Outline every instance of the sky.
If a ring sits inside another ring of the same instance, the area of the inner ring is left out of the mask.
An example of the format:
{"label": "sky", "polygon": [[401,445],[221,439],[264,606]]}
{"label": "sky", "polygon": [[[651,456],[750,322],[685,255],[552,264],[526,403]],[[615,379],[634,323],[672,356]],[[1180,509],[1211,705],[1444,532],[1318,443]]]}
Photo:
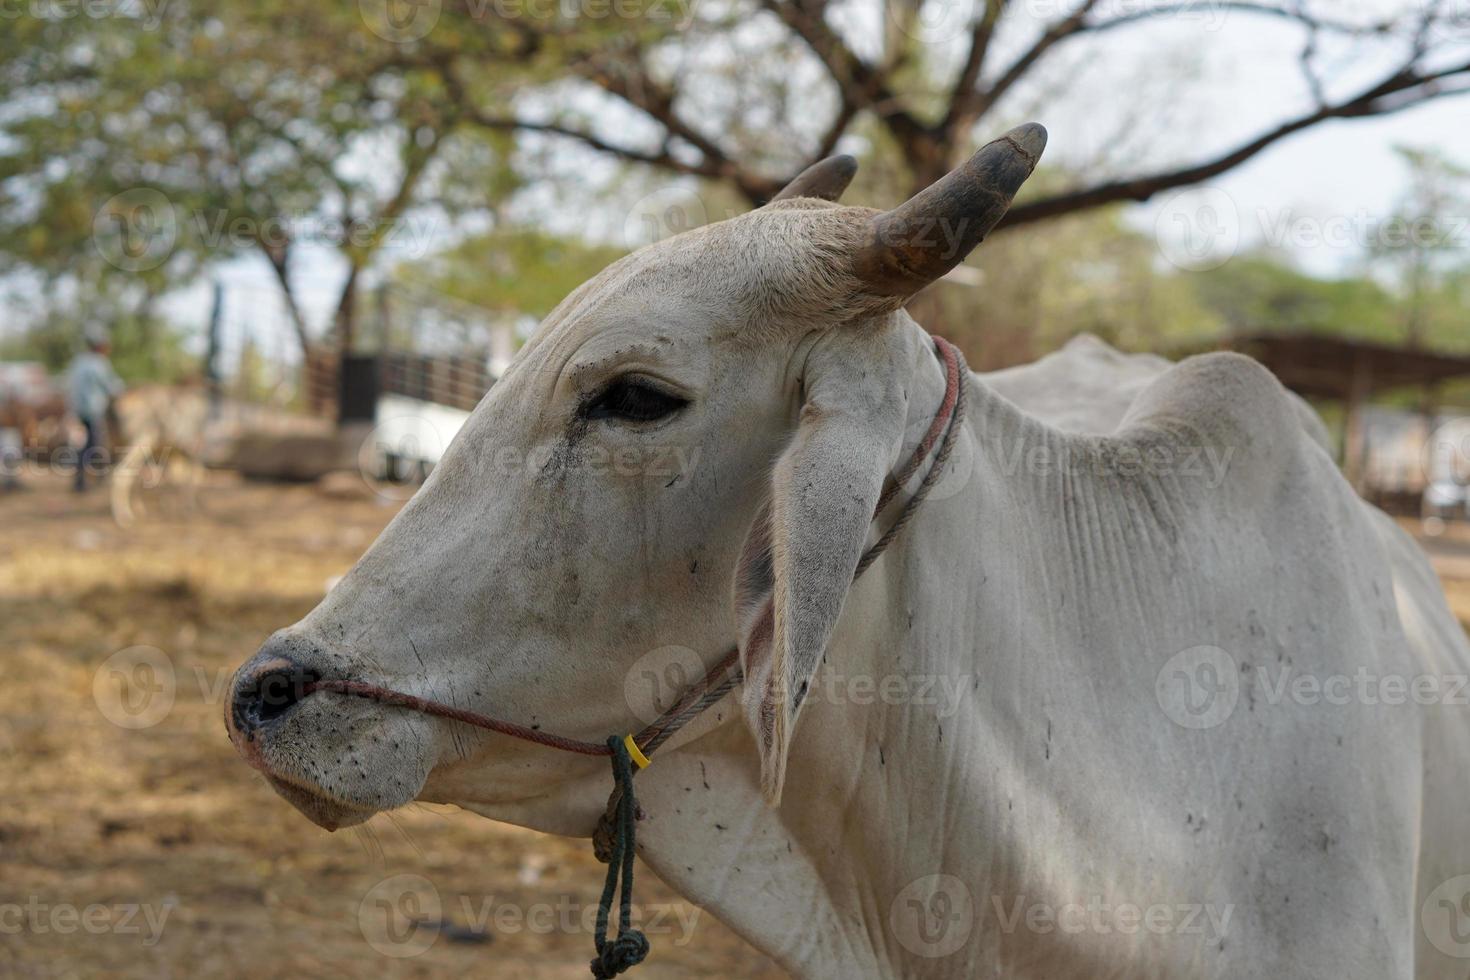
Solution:
{"label": "sky", "polygon": [[[1045,160],[1082,175],[1104,177],[1166,163],[1188,163],[1207,158],[1308,107],[1311,95],[1296,62],[1305,35],[1291,26],[1229,12],[1208,0],[1197,0],[1177,19],[1124,29],[1057,49],[1045,73],[1021,87],[994,114],[1006,124],[1037,117],[1051,132]],[[1252,160],[1203,186],[1165,193],[1129,211],[1129,223],[1155,238],[1161,261],[1183,269],[1209,268],[1259,245],[1280,250],[1299,266],[1318,275],[1356,274],[1370,262],[1365,245],[1408,188],[1408,170],[1393,148],[1399,145],[1431,147],[1470,167],[1470,97],[1462,96],[1429,103],[1391,116],[1323,123],[1273,145]],[[247,256],[217,268],[226,289],[226,332],[253,333],[269,355],[292,356],[294,348],[273,274],[262,260]],[[346,268],[334,251],[321,247],[303,249],[292,269],[308,321],[318,330],[329,321]],[[531,218],[555,230],[596,228],[597,237],[636,245],[634,212],[623,202],[609,204],[600,222],[577,205],[544,196],[531,202]],[[1324,40],[1318,56],[1325,76],[1337,82],[1328,98],[1356,88],[1383,70],[1389,51],[1362,44],[1336,46]],[[1054,19],[1062,0],[1022,0],[1011,27],[996,40],[997,60],[1003,62],[1026,46],[1040,25]],[[939,53],[957,47],[971,0],[932,0],[927,25]],[[166,309],[181,322],[202,321],[208,310],[207,285],[173,296]],[[856,48],[878,36],[872,8],[857,7],[844,28]],[[651,175],[643,201],[693,196],[690,182]],[[1449,56],[1470,59],[1469,27],[1443,39]],[[564,146],[568,166],[612,173],[612,167]],[[1470,248],[1470,215],[1449,215],[1445,226]],[[419,257],[434,245],[433,235],[412,235],[406,258]],[[1137,0],[1103,0],[1103,12],[1126,13],[1138,6]],[[1341,0],[1343,15],[1383,4]],[[862,145],[851,140],[840,148],[861,153]]]}

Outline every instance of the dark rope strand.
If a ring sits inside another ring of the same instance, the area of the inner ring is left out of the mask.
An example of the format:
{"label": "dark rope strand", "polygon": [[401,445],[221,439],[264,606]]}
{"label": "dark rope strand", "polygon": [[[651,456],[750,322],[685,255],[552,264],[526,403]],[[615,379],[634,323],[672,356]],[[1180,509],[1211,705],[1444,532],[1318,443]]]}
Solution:
{"label": "dark rope strand", "polygon": [[[612,735],[606,742],[611,756],[616,792],[620,797],[617,804],[616,833],[597,916],[595,942],[597,955],[590,964],[592,976],[601,980],[609,980],[642,962],[649,952],[649,944],[643,932],[631,928],[632,895],[636,838],[636,803],[633,791],[633,766],[626,746],[621,738]],[[621,885],[617,936],[610,941],[607,937],[607,929],[615,890]]]}

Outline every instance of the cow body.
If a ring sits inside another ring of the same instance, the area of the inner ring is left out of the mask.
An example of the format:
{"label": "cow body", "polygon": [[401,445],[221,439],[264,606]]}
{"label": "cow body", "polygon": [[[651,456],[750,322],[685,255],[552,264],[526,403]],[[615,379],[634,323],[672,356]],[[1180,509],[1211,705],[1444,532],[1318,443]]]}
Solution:
{"label": "cow body", "polygon": [[[312,614],[272,638],[240,672],[226,719],[240,753],[310,819],[332,830],[417,799],[458,804],[499,820],[566,835],[591,835],[611,789],[606,763],[382,705],[320,693],[267,701],[268,682],[295,677],[356,680],[589,741],[648,723],[629,692],[672,648],[687,682],[739,644],[745,684],[668,740],[638,778],[638,853],[661,877],[800,977],[1221,978],[1321,977],[1401,980],[1463,976],[1470,845],[1459,775],[1470,729],[1452,686],[1470,670],[1470,654],[1422,554],[1386,518],[1359,501],[1331,461],[1320,422],[1253,360],[1218,353],[1171,365],[1083,341],[1031,367],[964,379],[969,407],[944,473],[911,523],[855,585],[857,558],[895,517],[872,510],[939,410],[946,382],[929,337],[900,308],[905,297],[955,264],[993,224],[1045,143],[1038,127],[1023,127],[981,150],[967,166],[891,213],[833,205],[820,180],[800,182],[805,195],[656,244],[614,264],[554,310],[468,421],[421,490]],[[923,238],[934,214],[963,217],[942,255]],[[1439,684],[1426,705],[1406,693],[1419,677]]]}
{"label": "cow body", "polygon": [[[1441,585],[1425,555],[1409,535],[1382,512],[1357,498],[1348,498],[1344,524],[1370,528],[1373,538],[1346,552],[1343,568],[1361,574],[1361,554],[1381,569],[1368,579],[1374,613],[1381,621],[1397,616],[1397,628],[1375,637],[1366,649],[1346,644],[1337,662],[1327,650],[1315,674],[1297,662],[1299,646],[1276,640],[1279,668],[1263,672],[1261,663],[1242,663],[1242,688],[1249,712],[1259,706],[1334,713],[1366,742],[1355,755],[1366,765],[1387,773],[1409,771],[1420,780],[1409,822],[1419,849],[1414,863],[1413,938],[1416,977],[1460,977],[1470,952],[1470,920],[1461,904],[1466,886],[1442,888],[1470,869],[1470,824],[1456,771],[1470,754],[1470,709],[1467,705],[1470,653],[1463,630],[1444,601]],[[1025,411],[1051,424],[1085,431],[1090,418],[1100,434],[1121,423],[1140,390],[1172,367],[1165,360],[1143,355],[1123,355],[1084,335],[1040,363],[986,377],[985,382],[1005,393]],[[1318,416],[1300,399],[1287,394],[1286,418],[1294,416],[1310,441],[1328,448],[1328,436]],[[1411,716],[1405,723],[1379,725],[1363,702],[1377,698],[1391,714]],[[1288,537],[1289,547],[1311,555],[1317,542],[1299,531]],[[1319,841],[1324,854],[1340,845],[1326,818]],[[1382,568],[1386,568],[1392,583],[1392,610],[1382,608]],[[1293,600],[1308,611],[1308,624],[1320,618],[1307,592]],[[1319,477],[1327,484],[1340,484],[1334,468]],[[1316,761],[1304,754],[1297,765],[1310,772]],[[1369,865],[1369,877],[1382,877],[1383,865]],[[1110,378],[1111,397],[1095,387]],[[1317,692],[1314,680],[1336,689]],[[1270,427],[1268,411],[1255,424]],[[1433,922],[1418,921],[1427,910]]]}
{"label": "cow body", "polygon": [[[1370,691],[1417,677],[1443,678],[1445,694],[1470,671],[1470,654],[1421,552],[1385,517],[1358,499],[1339,475],[1302,406],[1253,361],[1215,354],[1174,367],[1155,359],[1127,359],[1089,344],[1073,348],[1037,374],[1069,366],[1095,381],[1117,361],[1121,395],[1073,405],[1043,401],[1039,415],[1120,422],[1107,436],[1066,433],[1029,411],[1026,378],[1000,373],[1012,402],[974,378],[969,426],[953,465],[970,473],[959,492],[934,503],[853,593],[826,660],[834,682],[818,686],[790,772],[809,804],[773,814],[760,804],[752,749],[739,726],[720,725],[642,775],[644,858],[683,892],[718,913],[798,976],[1080,977],[1460,977],[1464,964],[1431,946],[1415,919],[1430,890],[1470,868],[1468,817],[1453,773],[1470,748],[1464,707],[1371,703],[1341,682],[1367,670]],[[1233,663],[1233,708],[1193,730],[1171,719],[1157,688],[1169,659],[1200,646],[1225,654],[1182,664]],[[1175,468],[1133,473],[1119,447],[1173,439]],[[906,679],[911,703],[859,705],[852,679]],[[902,923],[914,900],[931,916],[928,940]],[[1144,363],[1152,377],[1131,389],[1127,382]],[[921,684],[932,679],[935,705],[922,705]]]}

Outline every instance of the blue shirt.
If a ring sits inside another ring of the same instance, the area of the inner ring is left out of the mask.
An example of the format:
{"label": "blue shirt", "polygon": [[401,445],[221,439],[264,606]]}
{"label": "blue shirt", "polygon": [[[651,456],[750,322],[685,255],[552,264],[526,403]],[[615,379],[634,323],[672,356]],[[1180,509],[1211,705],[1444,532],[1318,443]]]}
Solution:
{"label": "blue shirt", "polygon": [[69,408],[78,418],[93,422],[101,421],[105,416],[110,401],[124,390],[124,384],[114,371],[106,357],[96,352],[88,351],[79,354],[74,358],[69,368],[68,391]]}

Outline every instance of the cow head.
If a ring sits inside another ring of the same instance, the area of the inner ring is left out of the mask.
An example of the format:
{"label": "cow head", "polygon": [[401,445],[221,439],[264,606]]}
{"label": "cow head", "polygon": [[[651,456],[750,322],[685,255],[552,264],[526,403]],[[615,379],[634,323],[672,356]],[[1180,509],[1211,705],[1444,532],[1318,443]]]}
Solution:
{"label": "cow head", "polygon": [[932,414],[934,405],[913,406],[903,380],[918,370],[939,371],[929,346],[898,310],[905,299],[955,266],[997,222],[1042,152],[1046,133],[1033,123],[982,148],[968,163],[897,209],[882,213],[833,203],[853,174],[852,160],[838,157],[811,168],[765,208],[657,243],[624,258],[575,291],[547,318],[470,418],[428,480],[350,572],[304,620],[274,635],[237,674],[226,719],[235,744],[283,796],[324,827],[344,826],[418,798],[464,804],[506,819],[564,833],[588,833],[606,795],[604,764],[364,700],[323,693],[299,696],[311,678],[361,680],[589,741],[641,728],[623,693],[628,670],[651,651],[677,644],[712,663],[738,639],[746,674],[745,713],[756,735],[767,799],[778,800],[796,714],[842,606],[883,483],[900,461],[911,413]]}

